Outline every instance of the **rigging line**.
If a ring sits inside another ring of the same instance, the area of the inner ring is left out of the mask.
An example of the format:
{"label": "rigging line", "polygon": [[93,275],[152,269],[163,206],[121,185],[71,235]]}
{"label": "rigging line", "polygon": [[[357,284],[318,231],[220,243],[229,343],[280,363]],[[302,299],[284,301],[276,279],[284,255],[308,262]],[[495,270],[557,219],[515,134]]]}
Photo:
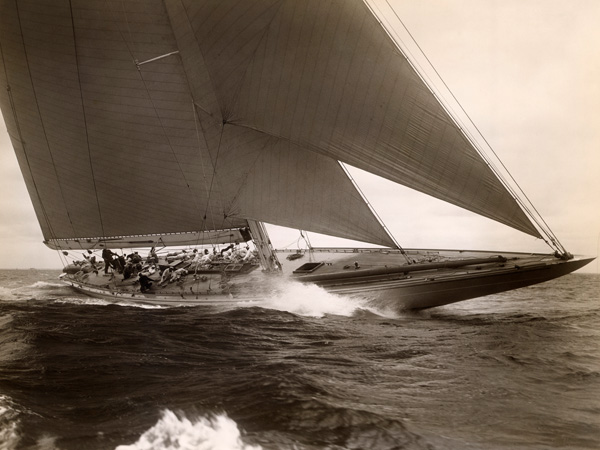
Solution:
{"label": "rigging line", "polygon": [[242,176],[242,180],[237,190],[232,199],[231,204],[232,205],[234,204],[241,194],[244,187],[247,184],[250,173],[253,171],[256,165],[260,158],[269,146],[269,145],[274,146],[277,142],[270,144],[270,142],[273,136],[268,135],[267,139],[261,149],[257,152],[253,162],[249,166],[249,167]]}
{"label": "rigging line", "polygon": [[[244,79],[245,79],[251,65],[254,61],[263,40],[268,34],[272,24],[275,19],[285,0],[281,0],[270,7],[278,10],[273,15],[271,19],[264,28],[263,33],[256,45],[251,55],[248,59],[248,63],[244,69],[244,73],[240,78],[240,82],[236,88],[232,97],[231,108],[238,103]],[[232,111],[225,111],[223,106],[221,106],[222,115],[228,119],[229,119]],[[262,14],[263,15],[268,13],[269,9],[268,7]]]}
{"label": "rigging line", "polygon": [[[42,201],[39,189],[33,173],[28,154],[26,150],[26,145],[18,118],[17,111],[9,81],[3,50],[0,44],[0,53],[4,70],[7,85],[6,88],[8,93],[9,101],[15,122],[20,143],[22,147],[24,157],[31,176],[32,183],[36,193],[41,210],[52,239],[57,237],[49,218],[49,215]],[[64,196],[57,172],[45,127],[43,122],[35,88],[31,74],[29,61],[25,47],[25,37],[23,31],[18,3],[15,1],[15,8],[21,36],[25,59],[34,98],[44,136],[54,171],[60,190],[62,199],[66,210],[66,204]],[[73,225],[68,210],[65,211],[72,227]]]}
{"label": "rigging line", "polygon": [[77,80],[79,89],[85,133],[89,163],[96,201],[96,205],[98,210],[99,219],[101,230],[103,235],[106,235],[104,227],[102,214],[94,170],[89,136],[87,122],[87,118],[81,80],[78,55],[77,49],[76,34],[72,4],[72,0],[69,0],[69,5],[71,16],[71,24],[72,28],[75,63],[77,71]]}
{"label": "rigging line", "polygon": [[[302,240],[303,238],[307,245],[309,250],[312,250],[312,245],[308,236],[308,231],[304,230],[304,232],[301,230],[300,229],[300,233]],[[300,237],[298,240],[298,248],[299,246]],[[303,234],[306,233],[306,236]]]}
{"label": "rigging line", "polygon": [[[133,39],[130,26],[128,21],[127,18],[127,14],[125,10],[124,0],[120,2],[121,5],[122,13],[126,20],[126,24],[130,42],[132,46],[133,44]],[[128,48],[130,54],[133,58],[133,52],[130,48],[127,42],[121,32],[120,28],[117,23],[117,29],[118,27],[120,33]],[[110,6],[109,8],[107,0],[105,0],[105,4],[106,4],[109,10],[110,10]],[[116,17],[118,21],[118,16],[116,16]]]}
{"label": "rigging line", "polygon": [[[204,160],[202,152],[200,147],[201,143],[199,131],[198,126],[199,118],[196,109],[197,106],[192,96],[192,107],[194,114],[194,120],[196,135],[200,157],[203,181],[204,186],[207,197],[207,203],[209,202],[210,194],[206,171],[204,164]],[[205,134],[203,129],[203,135],[208,154],[208,145]],[[213,228],[216,229],[216,225],[214,222],[214,218],[211,214]],[[204,242],[204,235],[202,234],[201,244],[202,246]],[[206,218],[204,216],[202,221],[206,222]],[[205,223],[203,223],[201,228],[205,228]],[[209,156],[210,159],[210,153]]]}
{"label": "rigging line", "polygon": [[[328,158],[335,159],[323,153],[323,150],[316,146],[311,144],[301,143],[287,137],[283,137],[275,134],[258,129],[249,125],[239,124],[235,124],[235,126],[249,129],[260,133],[298,146],[309,151]],[[341,166],[371,211],[377,219],[396,246],[403,252],[402,248],[396,240],[391,234],[383,222],[368,201],[354,180],[346,169],[342,161],[336,160]]]}
{"label": "rigging line", "polygon": [[[506,173],[510,178],[518,189],[520,193],[527,201],[535,213],[535,215],[531,213],[529,207],[526,208],[530,216],[534,221],[549,238],[554,238],[561,248],[565,249],[558,241],[555,235],[534,205],[499,157],[483,134],[459,101],[418,43],[390,3],[386,0],[387,5],[393,12],[396,18],[410,37],[412,41],[417,47],[420,53],[426,60],[453,99],[467,118],[469,122],[475,129]],[[482,149],[477,145],[473,136],[468,139],[479,151],[481,155],[494,171],[495,174],[502,180],[506,187],[509,187],[503,177],[499,172],[489,161]],[[511,187],[510,191],[516,198],[519,197]],[[459,127],[466,135],[464,127]],[[520,201],[520,204],[525,207],[524,203]]]}
{"label": "rigging line", "polygon": [[[143,72],[138,64],[133,51],[131,47],[125,38],[119,26],[117,26],[122,39],[133,61],[136,65],[140,80],[143,84],[155,114],[160,124],[162,132],[168,143],[168,145],[173,155],[174,159],[181,174],[188,190],[197,208],[199,209],[200,205],[196,196],[190,185],[171,141],[171,138],[167,132],[163,121],[158,111],[157,107],[147,83],[143,75]],[[132,37],[127,12],[125,11],[123,2],[121,2],[126,25],[130,35],[130,40]],[[108,4],[107,0],[104,0],[108,10],[113,12]],[[115,17],[118,21],[118,16]],[[131,43],[133,46],[133,39]]]}
{"label": "rigging line", "polygon": [[[358,51],[356,51],[360,43],[360,39],[356,39],[355,36],[350,33],[346,32],[343,40],[342,48],[346,48],[350,49],[350,44],[354,39],[354,47],[352,48],[350,61],[347,63],[351,66],[357,58]],[[341,70],[344,73],[344,65],[342,62],[342,58],[339,58],[334,71],[335,73],[335,78],[337,78]],[[334,124],[338,123],[341,114],[345,114],[347,112],[338,106],[333,119]],[[365,27],[365,23],[368,22],[368,15],[365,15],[362,19],[360,29],[356,32],[359,37]],[[343,77],[343,81],[339,84],[342,86],[347,86],[350,75],[350,71],[345,71]],[[329,136],[331,138],[336,132],[334,125]],[[332,98],[330,95],[327,108],[328,106],[329,109],[332,102]],[[348,122],[347,120],[342,132],[345,132],[347,127]],[[336,35],[340,21],[336,22]],[[350,104],[354,103],[355,99],[355,96],[353,96]],[[358,4],[356,4],[355,11],[358,7]],[[345,89],[340,92],[344,93]]]}
{"label": "rigging line", "polygon": [[[512,186],[506,179],[502,173],[486,155],[482,148],[477,143],[477,141],[468,129],[460,125],[452,106],[441,101],[439,97],[442,93],[437,93],[433,91],[430,84],[427,84],[426,78],[432,82],[428,75],[420,64],[415,58],[414,62],[405,56],[408,63],[415,69],[415,73],[423,80],[430,91],[438,101],[441,107],[447,112],[449,117],[457,128],[463,133],[463,135],[478,153],[517,203],[521,206],[528,216],[538,227],[538,231],[545,235],[551,240],[554,240],[553,234],[546,223],[546,228],[539,222],[544,220],[539,213],[535,214],[529,208],[533,206],[528,198],[530,206],[525,203],[522,197],[518,195]],[[391,34],[375,14],[374,15],[387,33],[390,38],[394,39]],[[417,71],[415,65],[418,65],[422,72]],[[407,46],[406,51],[412,55]],[[552,247],[548,241],[544,239],[545,242]],[[367,3],[367,8],[372,9]],[[396,43],[401,52],[400,46]],[[501,162],[499,158],[495,155],[497,159]],[[403,40],[398,36],[401,42]],[[510,174],[506,168],[505,171]]]}
{"label": "rigging line", "polygon": [[[194,92],[186,66],[183,56],[179,51],[179,57],[184,74],[186,78],[189,92],[192,100],[192,104],[196,134],[196,139],[200,156],[204,186],[207,202],[207,208],[203,217],[203,229],[206,225],[206,212],[209,207],[211,194],[210,189],[207,183],[207,179],[198,127],[199,123],[201,128],[207,155],[211,160],[212,165],[212,157],[210,151],[210,147],[206,135],[206,131],[198,113],[197,108],[213,119],[213,114],[195,101]],[[204,61],[204,56],[202,53],[192,26],[188,11],[183,2],[179,1],[168,2],[163,0],[163,4],[169,18],[173,30],[173,14],[184,14],[190,29],[185,32],[190,32],[193,38],[195,44],[195,48]],[[220,113],[219,122],[223,121],[222,107],[219,104],[219,100],[210,72],[206,70],[212,91]],[[211,213],[212,228],[217,229],[215,218]],[[224,210],[222,198],[217,197],[217,201],[221,209]],[[175,41],[178,48],[179,48],[178,34],[173,31]],[[204,236],[201,241],[204,242]]]}
{"label": "rigging line", "polygon": [[[214,161],[212,161],[212,155],[209,154],[213,168],[213,170],[209,188],[207,201],[204,213],[204,218],[206,218],[208,211],[213,190],[213,185],[215,181],[217,170],[217,166],[220,153],[224,130],[226,124],[225,121],[222,125],[217,148],[217,153]],[[222,207],[224,215],[226,214]]]}
{"label": "rigging line", "polygon": [[[363,0],[375,18],[382,27],[394,44],[404,58],[413,69],[415,73],[421,80],[446,113],[451,122],[462,134],[469,144],[473,146],[486,164],[498,177],[505,188],[510,189],[501,173],[500,174],[491,161],[481,155],[482,150],[480,149],[470,131],[464,127],[459,123],[456,113],[451,105],[446,102],[442,92],[437,92],[433,90],[433,81],[423,67],[415,57],[413,53],[404,42],[394,29],[393,31],[396,36],[392,36],[392,32],[388,29],[375,13],[372,6],[367,3],[368,0]],[[380,8],[374,6],[383,17],[384,14]],[[514,197],[514,190],[511,191]],[[413,59],[408,58],[412,55]],[[399,44],[405,44],[403,47]]]}
{"label": "rigging line", "polygon": [[342,161],[337,161],[358,192],[361,197],[377,220],[383,228],[386,233],[400,252],[405,258],[408,264],[412,264],[412,263],[405,251],[400,245],[393,235],[392,235],[387,227],[368,200],[356,182],[351,175],[346,166]]}
{"label": "rigging line", "polygon": [[[369,5],[367,5],[375,17],[402,54],[405,59],[411,66],[437,101],[447,114],[452,123],[462,134],[467,141],[477,152],[481,157],[483,161],[497,177],[503,186],[508,190],[511,195],[521,206],[525,207],[523,201],[519,198],[514,189],[495,165],[485,154],[477,142],[471,131],[467,128],[459,121],[458,116],[452,105],[445,99],[444,94],[440,91],[434,91],[433,87],[435,83],[407,45],[402,48],[398,42],[405,44],[402,38],[394,29],[395,39],[392,34],[385,26]],[[382,16],[384,15],[381,9],[376,7]],[[419,44],[412,38],[417,46]],[[404,27],[409,34],[411,33]],[[394,9],[388,4],[392,10]],[[399,17],[398,20],[402,23]],[[530,216],[532,214],[528,211]],[[412,60],[408,56],[413,58]]]}
{"label": "rigging line", "polygon": [[[207,199],[206,207],[203,219],[205,222],[207,217],[207,212],[210,207],[212,188],[216,171],[216,163],[213,163],[209,145],[206,136],[206,131],[198,113],[196,107],[213,119],[214,115],[196,102],[194,98],[193,91],[183,58],[180,52],[179,56],[188,85],[193,105],[196,134],[196,138],[200,152],[200,156],[202,168],[205,192]],[[201,149],[198,122],[201,126],[207,155],[213,165],[213,175],[210,186],[208,186],[204,160]],[[178,2],[179,6],[179,12],[184,14],[195,42],[198,53],[204,59],[195,34],[191,26],[188,10],[182,2]],[[206,72],[216,101],[219,106],[220,116],[220,121],[224,123],[222,108],[219,104],[219,99],[210,72]],[[173,10],[163,0],[163,3],[167,11],[167,15],[172,19]],[[219,195],[216,200],[219,204],[220,210],[225,210],[222,199]],[[210,214],[213,229],[217,229],[214,214]],[[204,242],[204,234],[202,234],[202,242]],[[178,42],[176,34],[175,41]],[[175,7],[175,3],[170,3]],[[171,19],[171,24],[173,27],[173,22]]]}
{"label": "rigging line", "polygon": [[[193,38],[198,48],[198,50],[204,61],[204,56],[201,51],[196,34],[192,26],[192,22],[190,19],[188,11],[185,5],[181,1],[180,3],[182,8],[193,35]],[[215,87],[211,73],[207,70],[208,79],[209,79],[213,94],[219,107],[219,111],[221,115],[220,119],[223,120],[223,109],[220,103],[220,100]],[[165,1],[163,0],[163,4],[167,10],[167,14],[170,18],[169,9],[166,5]],[[211,112],[208,114],[212,116]],[[185,67],[184,70],[185,73]],[[187,77],[187,71],[186,74]]]}
{"label": "rigging line", "polygon": [[[323,150],[318,147],[311,144],[302,143],[288,137],[283,137],[273,133],[265,131],[247,124],[236,123],[235,126],[246,128],[256,131],[262,134],[268,135],[291,143],[297,145],[319,154],[327,155],[323,153]],[[515,200],[525,208],[526,207],[518,197]],[[506,189],[510,189],[509,187]]]}

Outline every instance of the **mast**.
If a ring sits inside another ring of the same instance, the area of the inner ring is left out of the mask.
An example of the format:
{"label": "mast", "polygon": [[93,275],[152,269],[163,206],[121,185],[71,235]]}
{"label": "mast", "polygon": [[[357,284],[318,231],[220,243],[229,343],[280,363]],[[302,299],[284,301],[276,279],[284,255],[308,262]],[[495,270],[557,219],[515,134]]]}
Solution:
{"label": "mast", "polygon": [[264,270],[268,272],[279,272],[281,269],[281,265],[275,253],[266,229],[263,223],[252,220],[248,220],[248,223],[253,240],[258,252],[259,259]]}

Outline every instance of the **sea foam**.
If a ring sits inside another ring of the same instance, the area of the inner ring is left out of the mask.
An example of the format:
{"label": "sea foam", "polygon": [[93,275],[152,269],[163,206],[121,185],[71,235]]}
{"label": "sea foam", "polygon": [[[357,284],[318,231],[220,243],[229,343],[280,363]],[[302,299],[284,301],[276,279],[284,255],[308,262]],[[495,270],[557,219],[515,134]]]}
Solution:
{"label": "sea foam", "polygon": [[8,396],[0,394],[0,448],[3,450],[11,450],[16,449],[20,439],[18,432],[18,428],[19,422],[17,418],[18,414],[12,401]]}
{"label": "sea foam", "polygon": [[326,315],[352,316],[359,309],[365,309],[365,301],[348,297],[333,294],[320,287],[313,284],[303,284],[286,280],[280,282],[271,295],[267,297],[261,306],[271,309],[280,310],[303,316],[314,317],[322,317]]}
{"label": "sea foam", "polygon": [[247,445],[243,443],[240,432],[235,422],[223,414],[207,417],[199,417],[193,421],[182,415],[178,415],[168,409],[163,411],[161,417],[155,425],[141,435],[136,443],[129,445],[120,445],[114,450],[229,450],[259,450],[263,447]]}
{"label": "sea foam", "polygon": [[27,287],[29,288],[40,289],[46,289],[63,288],[67,286],[64,283],[54,282],[38,281]]}

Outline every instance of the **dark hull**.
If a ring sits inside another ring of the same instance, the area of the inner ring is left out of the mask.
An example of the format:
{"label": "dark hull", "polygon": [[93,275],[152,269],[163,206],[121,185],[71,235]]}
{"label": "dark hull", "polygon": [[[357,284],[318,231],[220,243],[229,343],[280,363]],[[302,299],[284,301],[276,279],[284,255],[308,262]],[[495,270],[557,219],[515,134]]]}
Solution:
{"label": "dark hull", "polygon": [[324,286],[328,291],[340,294],[349,295],[362,294],[371,298],[371,302],[378,307],[394,309],[422,309],[445,305],[465,300],[512,290],[544,282],[563,276],[581,268],[594,259],[582,259],[562,262],[553,264],[528,267],[507,269],[503,271],[492,271],[485,273],[472,273],[461,275],[441,275],[431,274],[423,279],[417,280],[409,279],[392,281],[388,280],[373,281],[360,286]]}
{"label": "dark hull", "polygon": [[81,281],[67,275],[64,280],[82,293],[107,300],[166,305],[192,304],[205,305],[258,303],[282,288],[281,279],[296,282],[315,284],[334,294],[364,298],[376,307],[395,310],[429,308],[520,288],[554,279],[575,271],[591,262],[594,258],[578,258],[566,261],[550,255],[536,254],[454,251],[442,250],[412,250],[408,253],[413,262],[407,264],[405,257],[397,252],[378,249],[316,249],[297,258],[290,258],[293,252],[279,252],[284,271],[282,277],[256,272],[242,271],[227,278],[225,283],[217,273],[202,278],[190,277],[179,282],[160,287],[156,284],[151,290],[143,293],[135,283],[118,283],[114,280],[109,282],[100,275],[92,275]]}

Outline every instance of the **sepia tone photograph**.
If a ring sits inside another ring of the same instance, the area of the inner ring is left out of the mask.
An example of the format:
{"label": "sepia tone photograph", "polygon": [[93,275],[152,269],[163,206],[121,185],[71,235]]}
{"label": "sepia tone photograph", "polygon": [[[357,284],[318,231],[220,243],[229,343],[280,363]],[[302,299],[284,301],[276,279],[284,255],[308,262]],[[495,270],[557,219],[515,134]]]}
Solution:
{"label": "sepia tone photograph", "polygon": [[241,0],[0,0],[0,411],[0,450],[385,449],[596,449],[600,447],[600,200],[600,29],[600,2],[591,0]]}

